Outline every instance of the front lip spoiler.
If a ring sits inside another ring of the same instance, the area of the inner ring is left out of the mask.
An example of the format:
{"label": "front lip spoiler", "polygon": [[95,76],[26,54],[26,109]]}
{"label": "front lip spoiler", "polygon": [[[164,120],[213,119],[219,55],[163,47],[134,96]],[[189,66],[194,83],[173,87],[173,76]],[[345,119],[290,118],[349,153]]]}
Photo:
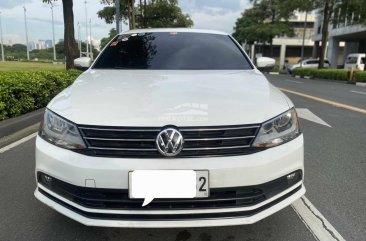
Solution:
{"label": "front lip spoiler", "polygon": [[37,199],[59,212],[70,218],[83,224],[89,226],[118,227],[162,228],[175,227],[199,227],[222,226],[234,225],[251,224],[256,222],[286,207],[298,199],[305,194],[305,187],[301,184],[296,188],[271,202],[255,210],[240,212],[226,212],[209,214],[175,215],[177,214],[167,215],[166,214],[158,215],[133,215],[97,213],[90,213],[79,209],[56,198],[40,188],[35,189],[35,195]]}

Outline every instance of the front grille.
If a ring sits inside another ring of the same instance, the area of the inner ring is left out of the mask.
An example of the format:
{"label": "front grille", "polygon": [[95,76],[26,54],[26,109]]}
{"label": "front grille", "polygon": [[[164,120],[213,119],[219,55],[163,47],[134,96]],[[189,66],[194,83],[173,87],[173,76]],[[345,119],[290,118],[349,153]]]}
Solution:
{"label": "front grille", "polygon": [[44,173],[38,173],[38,182],[57,194],[71,201],[87,208],[133,210],[141,210],[190,209],[223,208],[252,206],[264,201],[285,190],[299,182],[302,178],[302,173],[300,170],[293,173],[297,174],[290,180],[285,176],[266,183],[254,186],[222,188],[214,188],[210,189],[210,195],[208,198],[186,199],[154,199],[149,205],[142,207],[143,199],[131,199],[129,198],[127,189],[113,189],[89,188],[72,185],[54,178],[50,179],[45,177]]}
{"label": "front grille", "polygon": [[[134,128],[116,127],[79,126],[80,131],[85,142],[88,148],[80,152],[89,155],[111,157],[133,157],[144,158],[163,157],[158,151],[155,145],[155,140],[158,134],[163,128],[142,128],[138,127]],[[177,128],[183,136],[184,140],[183,150],[175,157],[194,157],[213,156],[242,155],[251,154],[263,150],[263,148],[253,148],[251,145],[259,129],[260,125],[240,125],[242,126],[196,127],[189,127]]]}

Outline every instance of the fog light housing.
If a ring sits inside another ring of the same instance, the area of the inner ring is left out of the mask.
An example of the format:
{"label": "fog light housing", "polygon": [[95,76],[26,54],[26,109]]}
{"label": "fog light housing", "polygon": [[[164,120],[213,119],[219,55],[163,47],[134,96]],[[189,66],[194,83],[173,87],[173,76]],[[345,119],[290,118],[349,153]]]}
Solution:
{"label": "fog light housing", "polygon": [[44,177],[46,182],[49,183],[53,182],[52,181],[52,177],[45,175]]}
{"label": "fog light housing", "polygon": [[301,179],[302,181],[302,171],[300,170],[298,170],[294,172],[289,174],[286,176],[289,187],[290,186],[300,181]]}
{"label": "fog light housing", "polygon": [[287,180],[289,180],[289,181],[294,179],[296,177],[296,173],[292,173],[288,175],[287,176]]}
{"label": "fog light housing", "polygon": [[37,176],[38,176],[38,182],[43,185],[46,186],[51,187],[53,182],[53,178],[50,176],[46,174],[42,173],[39,172]]}

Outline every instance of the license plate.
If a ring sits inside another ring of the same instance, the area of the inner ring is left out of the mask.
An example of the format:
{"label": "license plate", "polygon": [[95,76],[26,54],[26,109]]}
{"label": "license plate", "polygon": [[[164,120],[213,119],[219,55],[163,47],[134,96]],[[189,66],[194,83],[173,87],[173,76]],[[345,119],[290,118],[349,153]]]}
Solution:
{"label": "license plate", "polygon": [[156,198],[203,198],[209,196],[209,176],[207,170],[137,170],[129,172],[129,197],[132,199],[145,199],[143,206],[146,205]]}

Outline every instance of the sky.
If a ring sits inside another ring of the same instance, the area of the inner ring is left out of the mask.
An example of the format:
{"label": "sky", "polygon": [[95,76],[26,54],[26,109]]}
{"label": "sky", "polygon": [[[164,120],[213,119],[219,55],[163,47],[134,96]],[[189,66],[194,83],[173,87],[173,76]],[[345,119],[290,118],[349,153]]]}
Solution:
{"label": "sky", "polygon": [[[42,0],[0,0],[0,8],[3,31],[4,44],[25,43],[25,31],[24,14],[23,5],[26,9],[27,21],[29,41],[45,40],[52,39],[52,35],[51,12],[50,5],[43,3]],[[184,13],[189,13],[194,22],[194,28],[200,28],[222,30],[231,34],[236,20],[244,9],[250,7],[249,0],[179,0],[179,5]],[[99,0],[88,0],[86,5],[88,14],[88,22],[91,18],[92,26],[91,38],[96,40],[96,44],[102,38],[108,35],[110,29],[116,25],[112,24],[106,24],[103,20],[98,18],[96,12],[103,8]],[[78,38],[77,23],[80,22],[82,39],[86,39],[85,20],[85,5],[84,0],[74,0],[75,37]],[[56,2],[54,9],[55,37],[57,43],[59,39],[63,39],[63,23],[62,2],[60,0]],[[123,25],[121,29],[127,30],[129,26]]]}

